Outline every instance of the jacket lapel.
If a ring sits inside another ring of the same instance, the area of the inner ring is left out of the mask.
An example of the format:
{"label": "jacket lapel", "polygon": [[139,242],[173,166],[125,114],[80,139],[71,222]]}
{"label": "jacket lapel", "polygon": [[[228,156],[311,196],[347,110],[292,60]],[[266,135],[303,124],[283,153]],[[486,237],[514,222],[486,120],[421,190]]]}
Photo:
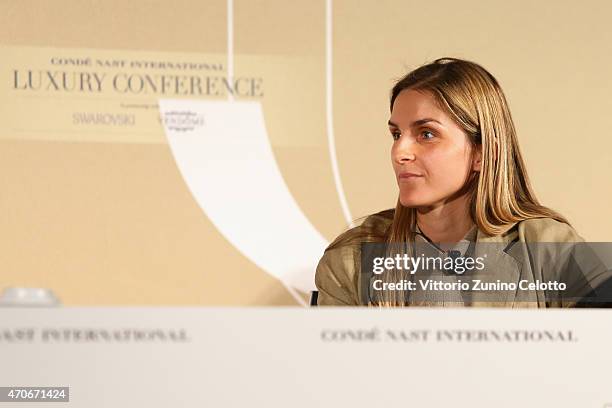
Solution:
{"label": "jacket lapel", "polygon": [[[518,238],[518,234],[515,223],[502,235],[491,236],[485,235],[482,231],[478,230],[477,234],[475,251],[473,257],[483,257],[484,269],[480,270],[475,270],[470,274],[469,279],[495,283],[499,280],[499,282],[518,285],[521,276],[522,264],[510,255],[507,252]],[[471,304],[475,306],[512,307],[517,297],[518,288],[517,290],[487,291],[472,291],[471,296]]]}

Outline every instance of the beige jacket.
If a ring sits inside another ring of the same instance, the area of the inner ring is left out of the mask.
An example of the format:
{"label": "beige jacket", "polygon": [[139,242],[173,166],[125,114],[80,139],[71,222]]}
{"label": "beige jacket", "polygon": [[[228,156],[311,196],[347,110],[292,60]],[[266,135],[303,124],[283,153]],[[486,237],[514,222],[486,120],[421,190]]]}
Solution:
{"label": "beige jacket", "polygon": [[[366,279],[361,272],[361,244],[356,242],[326,250],[316,269],[315,281],[318,291],[317,304],[322,306],[333,305],[355,306],[364,305],[364,286],[362,280]],[[498,251],[488,260],[495,266],[494,273],[500,280],[507,282],[517,282],[524,280],[531,282],[552,280],[556,273],[552,265],[559,265],[560,254],[553,251],[537,251],[536,255],[524,249],[528,245],[517,245],[515,251]],[[504,235],[488,236],[477,230],[476,243],[499,243],[502,249],[506,243],[537,243],[542,242],[565,243],[569,254],[576,243],[585,242],[570,225],[549,218],[541,218],[522,221],[515,224]],[[503,307],[570,307],[575,305],[574,301],[559,299],[551,302],[542,291],[523,291],[505,293],[503,301],[492,302],[475,299],[468,306]],[[596,287],[610,278],[612,274],[598,258],[596,263],[589,255],[588,265],[584,265],[584,274],[591,287]],[[365,227],[383,231],[391,224],[390,211],[369,216],[360,226],[348,232],[355,232]]]}

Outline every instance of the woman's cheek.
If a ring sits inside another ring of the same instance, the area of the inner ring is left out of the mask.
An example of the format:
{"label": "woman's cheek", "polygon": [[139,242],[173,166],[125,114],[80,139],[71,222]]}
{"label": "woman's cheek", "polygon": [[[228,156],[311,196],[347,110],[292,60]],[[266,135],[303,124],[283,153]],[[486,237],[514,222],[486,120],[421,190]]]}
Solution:
{"label": "woman's cheek", "polygon": [[443,190],[445,195],[452,195],[463,187],[468,168],[468,164],[462,154],[456,154],[444,160],[439,161],[436,170],[435,184],[442,190]]}

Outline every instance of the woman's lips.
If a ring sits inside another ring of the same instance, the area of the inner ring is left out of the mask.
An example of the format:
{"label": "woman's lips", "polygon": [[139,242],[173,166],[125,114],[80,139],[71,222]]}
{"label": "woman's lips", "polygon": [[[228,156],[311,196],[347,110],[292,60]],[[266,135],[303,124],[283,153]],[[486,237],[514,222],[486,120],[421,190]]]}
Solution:
{"label": "woman's lips", "polygon": [[399,174],[398,178],[401,180],[408,180],[415,179],[423,176],[421,175],[416,173],[408,172],[403,172]]}

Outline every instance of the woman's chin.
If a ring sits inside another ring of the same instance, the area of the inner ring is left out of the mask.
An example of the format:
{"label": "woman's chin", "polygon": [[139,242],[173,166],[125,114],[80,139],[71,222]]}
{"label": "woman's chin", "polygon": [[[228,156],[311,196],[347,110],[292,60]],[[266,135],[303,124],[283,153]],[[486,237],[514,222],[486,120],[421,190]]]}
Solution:
{"label": "woman's chin", "polygon": [[399,200],[402,206],[407,207],[419,207],[427,205],[427,202],[425,201],[421,198],[416,197],[412,194],[408,195],[400,195]]}

